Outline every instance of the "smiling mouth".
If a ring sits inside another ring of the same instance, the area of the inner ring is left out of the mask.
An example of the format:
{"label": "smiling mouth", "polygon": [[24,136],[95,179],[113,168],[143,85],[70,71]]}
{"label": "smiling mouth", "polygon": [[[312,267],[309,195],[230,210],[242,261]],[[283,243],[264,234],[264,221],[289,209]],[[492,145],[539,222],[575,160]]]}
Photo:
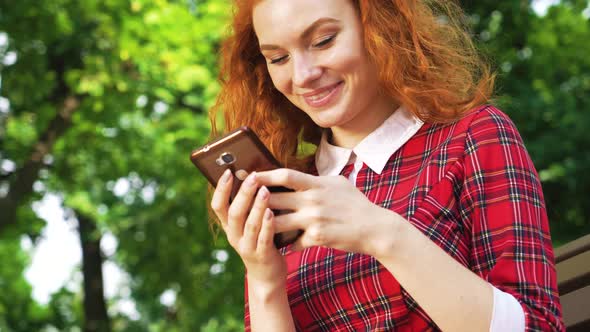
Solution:
{"label": "smiling mouth", "polygon": [[341,81],[337,83],[326,87],[324,87],[316,90],[302,95],[302,96],[308,105],[314,107],[319,107],[324,106],[334,100],[336,96],[341,90],[342,86],[344,82]]}

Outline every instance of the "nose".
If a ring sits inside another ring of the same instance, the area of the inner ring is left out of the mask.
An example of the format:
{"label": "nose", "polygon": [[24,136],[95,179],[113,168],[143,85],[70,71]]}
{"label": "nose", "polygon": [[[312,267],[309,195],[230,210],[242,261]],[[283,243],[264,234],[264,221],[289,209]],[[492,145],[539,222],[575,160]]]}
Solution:
{"label": "nose", "polygon": [[312,56],[305,54],[301,54],[301,55],[293,57],[293,74],[292,80],[294,85],[298,87],[305,87],[317,79],[322,76],[322,68],[316,64]]}

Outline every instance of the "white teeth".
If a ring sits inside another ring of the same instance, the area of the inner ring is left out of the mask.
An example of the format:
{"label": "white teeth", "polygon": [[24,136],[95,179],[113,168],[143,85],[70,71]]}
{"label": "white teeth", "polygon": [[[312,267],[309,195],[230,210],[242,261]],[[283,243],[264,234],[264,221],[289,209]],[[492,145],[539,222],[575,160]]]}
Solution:
{"label": "white teeth", "polygon": [[316,95],[310,97],[308,98],[312,101],[317,101],[323,98],[329,94],[333,89],[332,89],[325,91]]}

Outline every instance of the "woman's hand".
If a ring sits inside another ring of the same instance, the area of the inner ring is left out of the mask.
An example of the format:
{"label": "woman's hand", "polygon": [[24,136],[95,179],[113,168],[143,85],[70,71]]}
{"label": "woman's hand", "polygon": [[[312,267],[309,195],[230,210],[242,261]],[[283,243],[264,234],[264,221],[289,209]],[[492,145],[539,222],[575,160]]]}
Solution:
{"label": "woman's hand", "polygon": [[391,246],[395,233],[394,228],[402,218],[398,215],[374,204],[348,180],[342,176],[315,176],[289,169],[280,169],[257,173],[257,182],[268,187],[275,186],[284,186],[295,190],[295,192],[281,193],[272,193],[269,204],[272,209],[289,210],[293,212],[275,217],[276,232],[280,232],[301,229],[305,232],[294,245],[293,250],[314,246],[323,246],[353,252],[367,254],[373,256]]}
{"label": "woman's hand", "polygon": [[282,256],[274,246],[273,239],[275,231],[273,223],[274,216],[268,205],[270,193],[267,188],[263,186],[256,192],[259,187],[255,171],[244,180],[230,207],[229,199],[232,187],[233,175],[228,169],[220,179],[212,197],[211,206],[219,219],[230,244],[237,252],[245,264],[249,283],[272,288],[283,287],[286,279],[286,264]]}

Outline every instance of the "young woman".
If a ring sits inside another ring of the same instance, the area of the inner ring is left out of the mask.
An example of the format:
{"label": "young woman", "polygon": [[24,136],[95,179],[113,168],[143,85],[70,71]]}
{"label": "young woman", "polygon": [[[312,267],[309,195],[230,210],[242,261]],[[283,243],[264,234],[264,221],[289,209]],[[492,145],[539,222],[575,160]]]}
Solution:
{"label": "young woman", "polygon": [[[223,175],[210,203],[227,237],[245,264],[247,275],[245,321],[247,330],[264,331],[427,331],[486,331],[563,330],[549,230],[539,179],[516,128],[506,115],[488,104],[494,78],[478,56],[460,22],[462,11],[449,1],[362,0],[236,0],[232,34],[222,47],[222,90],[211,118],[224,113],[226,131],[244,125],[252,127],[286,169],[250,174],[230,205],[231,172]],[[280,251],[272,245],[273,233],[298,229],[305,230],[297,243]],[[318,147],[312,157],[302,156],[299,149],[306,142]],[[296,191],[270,194],[266,187],[283,185]],[[289,210],[287,214],[274,216],[270,209]]]}

